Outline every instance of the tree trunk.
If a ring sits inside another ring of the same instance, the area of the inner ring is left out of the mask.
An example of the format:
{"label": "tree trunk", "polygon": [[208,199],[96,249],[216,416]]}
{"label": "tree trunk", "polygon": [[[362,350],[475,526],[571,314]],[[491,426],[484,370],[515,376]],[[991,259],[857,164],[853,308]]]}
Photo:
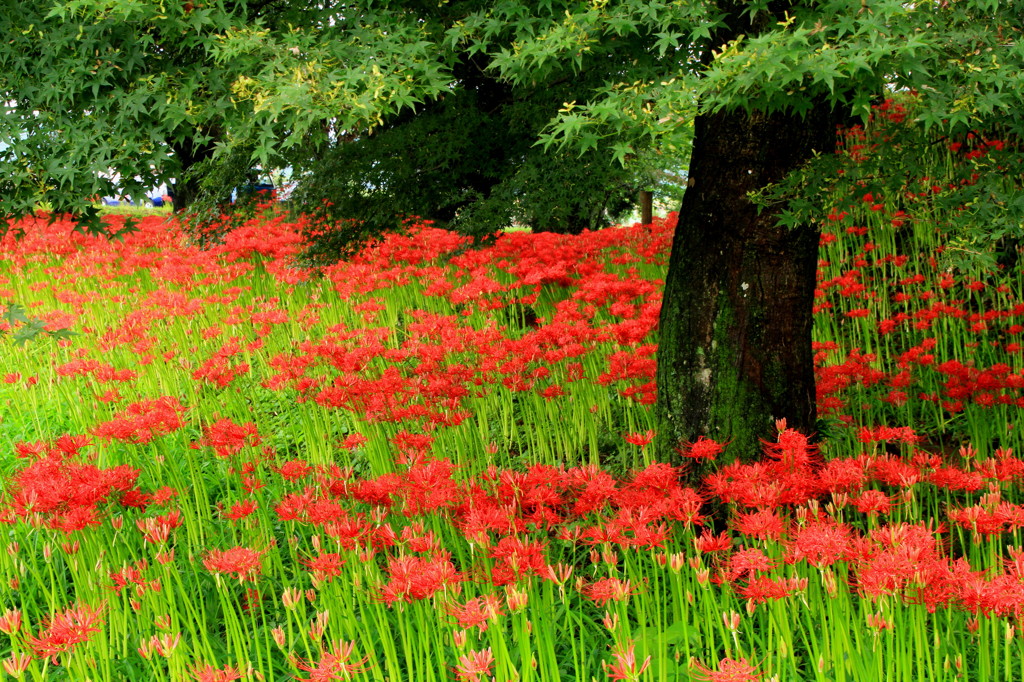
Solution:
{"label": "tree trunk", "polygon": [[[828,152],[834,148],[836,118],[826,106],[819,106],[803,118],[786,114],[723,112],[697,117],[689,183],[683,200],[669,263],[660,322],[657,384],[658,452],[662,459],[673,457],[673,450],[702,436],[729,443],[722,458],[749,460],[760,455],[760,440],[773,438],[775,419],[786,418],[789,426],[808,432],[814,431],[816,419],[815,390],[811,344],[812,306],[816,275],[819,229],[813,224],[790,228],[776,226],[777,216],[768,208],[759,214],[747,194],[777,181],[810,158],[814,150]],[[691,481],[708,472],[698,464],[690,469]]]}
{"label": "tree trunk", "polygon": [[641,190],[639,194],[640,200],[641,218],[640,220],[641,224],[648,225],[653,222],[653,192],[649,190]]}
{"label": "tree trunk", "polygon": [[196,138],[185,138],[187,139],[171,141],[169,145],[177,158],[180,168],[180,175],[173,184],[170,191],[172,198],[174,212],[179,213],[184,211],[198,198],[200,191],[200,180],[195,171],[195,167],[212,156],[215,149],[214,141],[199,142]]}

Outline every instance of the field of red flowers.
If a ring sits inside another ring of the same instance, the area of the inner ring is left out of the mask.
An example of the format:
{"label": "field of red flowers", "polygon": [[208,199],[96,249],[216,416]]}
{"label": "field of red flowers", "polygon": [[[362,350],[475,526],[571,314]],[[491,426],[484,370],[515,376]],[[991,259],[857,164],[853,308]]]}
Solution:
{"label": "field of red flowers", "polygon": [[[679,485],[690,459],[736,455],[710,439],[682,445],[675,462],[652,462],[655,330],[674,218],[575,236],[509,233],[481,250],[423,220],[317,275],[294,267],[303,228],[270,210],[228,232],[222,243],[202,250],[177,225],[152,216],[119,241],[83,236],[64,221],[27,220],[0,242],[0,530],[0,674],[27,680],[500,680],[1007,680],[1024,678],[1023,460],[1016,416],[1024,404],[1020,267],[968,274],[942,266],[943,233],[881,197],[863,193],[828,216],[823,234],[816,325],[822,441],[820,448],[783,423],[757,463],[723,465],[696,489]],[[705,517],[710,499],[725,515]]]}

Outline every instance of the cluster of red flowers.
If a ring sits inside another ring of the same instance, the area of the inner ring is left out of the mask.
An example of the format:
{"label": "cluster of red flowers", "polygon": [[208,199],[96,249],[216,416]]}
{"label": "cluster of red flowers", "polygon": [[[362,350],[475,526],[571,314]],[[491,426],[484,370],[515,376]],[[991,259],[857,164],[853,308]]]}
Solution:
{"label": "cluster of red flowers", "polygon": [[88,438],[64,435],[52,444],[41,443],[17,443],[15,449],[19,456],[29,459],[29,463],[6,482],[6,497],[0,516],[0,522],[12,523],[19,519],[45,523],[48,527],[61,530],[67,533],[100,524],[103,518],[101,504],[105,502],[118,503],[124,507],[146,506],[148,497],[135,486],[140,470],[128,465],[120,465],[106,469],[90,464],[74,461],[81,449],[87,446]]}
{"label": "cluster of red flowers", "polygon": [[[349,261],[325,270],[336,291],[363,314],[363,324],[373,324],[385,307],[374,295],[406,284],[420,289],[426,297],[443,298],[461,314],[445,315],[423,310],[408,310],[407,335],[396,348],[391,328],[335,325],[269,360],[276,373],[261,379],[262,386],[276,390],[290,389],[325,406],[350,410],[371,421],[425,421],[439,426],[460,424],[469,414],[468,399],[497,387],[513,392],[534,391],[548,399],[572,396],[571,384],[589,378],[645,405],[654,402],[654,345],[648,343],[660,309],[659,281],[644,276],[636,266],[663,265],[674,224],[671,218],[649,227],[595,232],[576,237],[553,235],[508,235],[489,248],[457,254],[465,240],[424,223],[413,226],[408,235],[393,235]],[[137,354],[139,366],[161,361],[175,369],[190,368],[192,379],[225,389],[253,370],[249,361],[238,358],[259,348],[259,340],[278,326],[297,322],[308,328],[318,323],[317,301],[296,312],[277,307],[275,299],[256,299],[251,305],[231,305],[249,287],[225,287],[219,295],[193,295],[189,292],[213,282],[230,282],[248,273],[253,265],[245,259],[257,251],[276,276],[285,276],[302,227],[275,217],[249,223],[228,235],[223,244],[207,251],[172,244],[176,230],[148,217],[121,243],[108,243],[75,235],[69,241],[82,247],[52,270],[55,282],[66,287],[93,277],[99,290],[89,296],[55,287],[61,302],[73,308],[66,325],[75,326],[104,300],[131,307],[113,327],[98,331],[101,351],[125,346]],[[221,323],[203,330],[203,341],[230,332],[230,339],[214,348],[192,347],[184,360],[180,349],[161,340],[160,321],[208,314],[216,305],[227,309]],[[76,350],[76,358],[58,367],[57,375],[67,380],[89,378],[98,383],[129,380],[138,371],[114,366]],[[52,254],[40,233],[62,242],[67,224],[28,224],[29,237],[19,242],[5,240],[0,250],[26,262]],[[163,286],[132,297],[120,292],[102,295],[111,271],[119,275],[143,271]],[[511,311],[504,328],[463,321],[473,311]],[[148,431],[120,423],[100,426],[103,433],[115,438],[145,439]],[[529,312],[516,319],[514,311],[528,310],[541,294],[556,300],[554,315],[543,319]],[[607,371],[586,369],[581,358],[603,350],[610,343]],[[99,398],[117,402],[120,394],[111,388]]]}
{"label": "cluster of red flowers", "polygon": [[148,443],[155,437],[176,431],[183,427],[182,415],[186,409],[177,398],[167,396],[151,400],[142,400],[129,405],[112,420],[98,424],[93,433],[100,438],[121,440],[133,443]]}
{"label": "cluster of red flowers", "polygon": [[[565,585],[574,567],[555,560],[582,547],[595,564],[616,565],[618,550],[648,551],[673,570],[693,570],[756,604],[804,592],[807,583],[788,568],[806,563],[835,591],[835,565],[844,564],[854,590],[865,596],[891,595],[932,608],[955,606],[977,613],[1017,616],[1024,612],[1024,550],[1011,546],[1006,566],[981,568],[949,549],[948,528],[979,540],[1002,538],[1024,526],[1024,507],[1006,498],[1005,489],[1024,478],[1024,462],[1004,448],[985,458],[966,452],[958,460],[921,450],[924,439],[908,427],[872,426],[850,431],[865,451],[823,462],[807,437],[782,425],[759,462],[725,464],[696,490],[679,484],[682,468],[656,463],[623,479],[595,466],[492,467],[475,475],[434,454],[435,435],[471,418],[475,400],[494,394],[569,404],[581,386],[618,395],[639,412],[655,400],[655,331],[660,305],[660,280],[675,220],[571,236],[509,234],[480,250],[464,250],[465,239],[422,222],[323,272],[330,288],[346,302],[345,322],[322,324],[327,304],[314,292],[299,311],[235,283],[261,266],[287,288],[305,279],[292,265],[304,226],[272,216],[244,223],[212,249],[184,246],[177,228],[147,218],[119,243],[67,232],[66,222],[28,221],[24,240],[0,240],[0,255],[15,270],[49,262],[50,285],[37,287],[42,318],[54,328],[74,326],[98,339],[92,352],[63,340],[49,379],[115,405],[89,433],[105,447],[131,448],[182,431],[191,406],[170,395],[127,402],[118,391],[133,391],[148,364],[173,372],[201,396],[245,388],[277,392],[276,398],[349,412],[389,433],[396,471],[372,477],[274,452],[272,429],[239,418],[205,417],[189,458],[208,448],[232,474],[217,505],[233,536],[268,520],[313,543],[316,554],[294,554],[316,587],[345,575],[356,563],[375,563],[381,576],[371,593],[388,605],[445,595],[446,608],[462,627],[482,630],[502,613],[501,603],[489,596],[453,603],[464,582],[507,588],[535,578]],[[972,408],[1024,407],[1024,376],[1018,363],[1024,306],[994,282],[963,279],[882,247],[852,217],[865,210],[898,229],[913,220],[912,210],[890,207],[879,192],[864,191],[849,212],[836,210],[825,231],[816,309],[819,319],[868,330],[861,348],[840,338],[816,344],[819,407],[849,423],[862,402],[894,409],[921,403],[953,415]],[[176,489],[140,490],[138,469],[127,465],[100,468],[83,453],[88,437],[66,436],[53,441],[15,444],[26,464],[5,483],[0,522],[41,524],[68,534],[131,518],[156,563],[173,562],[176,528],[188,522],[172,504]],[[100,611],[77,605],[47,622],[30,644],[37,656],[53,658],[97,631]],[[250,547],[233,538],[227,548],[191,548],[210,574],[261,581],[273,541]],[[360,670],[350,645],[339,642],[295,666],[319,680]],[[630,598],[640,586],[618,577],[580,578],[576,589],[596,606]],[[902,509],[933,488],[954,499],[933,522],[904,522]],[[108,573],[114,593],[156,590],[143,559]],[[467,680],[489,675],[495,661],[489,649],[461,656],[455,675]],[[718,459],[730,445],[703,437],[678,449],[683,462]],[[397,324],[387,298],[399,286],[434,308],[402,310]],[[610,675],[639,675],[645,666],[629,648],[617,651]],[[708,502],[733,506],[727,530],[703,529]],[[716,671],[697,666],[706,675],[752,675],[748,662],[725,659]],[[93,309],[113,306],[126,311],[104,329],[91,329]],[[941,330],[955,324],[973,339],[969,355],[945,339]],[[238,679],[238,671],[207,666],[193,669],[196,680]],[[154,285],[140,293],[113,280],[145,271]],[[995,141],[972,141],[962,151],[976,156],[1001,151]],[[641,426],[623,440],[643,449],[655,435]],[[101,355],[128,348],[136,360],[120,368]],[[694,554],[671,553],[682,533],[692,533]],[[360,451],[368,439],[353,431],[338,447]],[[8,372],[5,383],[34,385],[39,379]],[[168,325],[187,321],[187,334],[166,335]],[[881,111],[895,123],[904,114],[891,105]],[[851,144],[849,153],[865,157],[872,149]],[[260,351],[273,342],[277,352],[264,359]],[[864,350],[885,344],[885,354]]]}
{"label": "cluster of red flowers", "polygon": [[[977,264],[961,271],[974,273],[960,276],[944,257],[951,239],[935,219],[938,196],[944,205],[971,204],[980,176],[979,158],[1005,169],[1019,163],[1019,152],[1000,140],[973,133],[949,144],[950,155],[942,164],[945,181],[924,177],[884,189],[868,175],[851,184],[851,197],[827,216],[822,236],[815,310],[819,324],[839,332],[818,347],[818,400],[821,411],[853,424],[866,408],[916,422],[920,415],[935,415],[937,406],[947,415],[1004,407],[1024,407],[1024,369],[1021,364],[1024,307],[1011,288],[1012,270],[994,263],[990,272],[978,273]],[[842,148],[854,167],[874,159],[898,140],[908,113],[903,103],[890,100],[877,106],[869,125],[844,131]],[[956,215],[959,211],[946,208],[940,215]],[[885,353],[864,350],[883,347]],[[979,421],[993,417],[979,414]]]}
{"label": "cluster of red flowers", "polygon": [[234,574],[239,580],[254,579],[259,573],[261,569],[261,558],[264,552],[241,546],[237,546],[223,550],[214,549],[209,551],[203,561],[204,566],[212,573],[221,574]]}
{"label": "cluster of red flowers", "polygon": [[[972,570],[964,558],[953,558],[941,550],[942,525],[895,523],[860,534],[842,518],[853,510],[871,517],[886,516],[925,485],[955,493],[988,491],[975,506],[950,506],[945,520],[979,536],[1000,536],[1024,527],[1024,507],[1001,499],[1000,486],[1024,479],[1024,462],[1005,450],[985,459],[965,450],[961,468],[935,455],[913,449],[918,436],[908,428],[861,429],[864,444],[899,443],[913,451],[910,457],[871,453],[821,462],[807,437],[781,424],[777,441],[765,444],[765,457],[758,462],[727,464],[706,479],[703,493],[679,485],[679,469],[656,463],[622,481],[594,466],[567,469],[539,464],[524,471],[491,469],[479,476],[460,480],[459,469],[446,460],[423,459],[399,472],[363,479],[337,467],[277,467],[275,488],[297,486],[300,491],[284,494],[275,506],[277,517],[331,538],[342,551],[358,552],[363,560],[383,551],[385,578],[378,595],[386,603],[424,599],[470,579],[510,586],[530,576],[559,581],[558,568],[549,562],[551,540],[601,549],[615,545],[663,551],[679,529],[703,526],[702,506],[709,496],[738,508],[729,525],[736,538],[704,532],[696,536],[695,549],[719,567],[715,581],[732,584],[739,594],[755,603],[803,591],[802,581],[774,574],[778,564],[757,547],[733,549],[737,541],[781,543],[785,564],[804,562],[820,569],[844,561],[862,594],[898,594],[931,607],[957,605],[986,613],[1011,614],[1024,608],[1024,590],[1010,590],[1024,560],[1012,562],[1000,576]],[[140,508],[173,498],[169,490],[147,494],[134,487],[138,471],[125,466],[107,470],[75,462],[88,440],[66,436],[53,443],[20,443],[18,453],[32,461],[13,478],[5,514],[8,520],[38,519],[67,532],[102,523],[99,504],[109,501]],[[439,537],[416,520],[440,515],[492,561],[486,572],[460,570]],[[207,552],[203,562],[209,571],[248,580],[258,580],[265,551],[240,546]],[[347,560],[341,553],[322,550],[301,562],[318,583],[339,576]],[[171,531],[182,522],[176,511],[137,519],[140,530],[164,551]],[[255,437],[255,431],[223,420],[208,432],[209,444],[234,450]],[[630,594],[628,584],[606,580],[578,586],[583,594],[598,604]],[[112,573],[113,588],[148,589],[145,562]],[[395,440],[410,452],[430,447],[430,439],[407,434]],[[236,472],[251,484],[260,465],[243,467]],[[820,509],[821,500],[829,500],[827,514]]]}
{"label": "cluster of red flowers", "polygon": [[[643,405],[654,402],[655,346],[650,342],[660,307],[658,267],[664,263],[674,223],[671,217],[650,227],[600,231],[579,236],[508,234],[488,248],[461,252],[465,239],[421,222],[324,271],[337,293],[363,314],[363,324],[372,326],[385,308],[380,295],[403,285],[445,303],[458,314],[409,310],[399,339],[388,324],[380,327],[338,324],[269,359],[276,372],[256,379],[269,389],[293,391],[324,406],[349,410],[368,420],[456,425],[468,418],[474,397],[491,391],[534,392],[549,400],[572,400],[574,382],[585,381],[608,385]],[[918,261],[871,240],[873,228],[854,224],[857,213],[838,210],[827,227],[849,233],[842,241],[824,238],[817,308],[819,319],[866,317],[873,334],[898,350],[881,355],[831,341],[818,344],[818,392],[821,411],[853,423],[852,409],[866,403],[895,408],[931,402],[954,414],[966,409],[1024,405],[1024,378],[1014,362],[982,360],[998,350],[1006,359],[1019,353],[1024,304],[1013,301],[1008,289],[971,278],[959,281],[932,261],[930,273]],[[30,224],[24,241],[5,240],[0,248],[17,265],[58,253],[67,256],[53,271],[55,297],[74,312],[50,310],[73,324],[101,301],[109,273],[128,274],[144,270],[164,285],[133,298],[117,292],[105,298],[132,307],[117,325],[99,332],[102,347],[131,346],[142,364],[160,361],[189,368],[193,379],[224,389],[254,371],[248,356],[275,327],[297,324],[314,333],[324,303],[312,301],[300,311],[285,311],[276,299],[256,299],[244,306],[236,301],[249,287],[229,286],[216,295],[190,293],[213,282],[229,283],[250,272],[255,256],[286,284],[295,282],[287,270],[300,242],[303,226],[271,214],[228,233],[224,243],[206,251],[181,245],[175,229],[148,218],[122,242],[110,243],[79,235],[57,235],[67,224]],[[161,342],[158,321],[199,315],[214,305],[226,309],[221,322],[202,331],[203,340],[228,332],[228,340],[213,348],[197,344],[183,360],[180,349]],[[98,383],[126,382],[137,372],[82,355],[58,366],[56,374],[69,380],[87,377]],[[977,349],[992,349],[967,362],[934,332],[954,321],[977,339]],[[878,214],[890,210],[878,192],[866,191],[855,202]],[[553,315],[518,314],[541,296],[555,304]],[[68,287],[83,276],[97,279],[98,290],[86,295]],[[491,313],[505,328],[462,319],[475,310]],[[892,220],[912,219],[912,208],[895,211]],[[991,290],[993,304],[984,309],[978,296]],[[879,296],[881,280],[889,282],[891,297]],[[117,390],[110,389],[99,398],[119,401]],[[976,140],[970,147],[996,148]],[[900,108],[894,103],[881,117]],[[850,248],[861,238],[863,249]]]}
{"label": "cluster of red flowers", "polygon": [[27,636],[26,641],[38,658],[49,658],[57,664],[60,654],[72,651],[76,645],[89,640],[92,635],[100,631],[101,615],[102,608],[94,608],[87,605],[76,605],[50,617],[38,634]]}

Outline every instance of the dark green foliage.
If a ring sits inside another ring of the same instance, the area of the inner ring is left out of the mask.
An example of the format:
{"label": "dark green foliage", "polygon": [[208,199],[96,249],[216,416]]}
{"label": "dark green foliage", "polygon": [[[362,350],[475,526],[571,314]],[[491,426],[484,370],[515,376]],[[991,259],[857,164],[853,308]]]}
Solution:
{"label": "dark green foliage", "polygon": [[631,207],[642,181],[637,172],[613,162],[609,155],[546,151],[535,142],[564,101],[582,88],[580,83],[566,82],[554,87],[515,87],[481,75],[485,69],[472,66],[460,88],[389,118],[367,135],[340,135],[324,145],[310,148],[308,157],[289,159],[302,170],[290,202],[296,211],[342,221],[356,221],[360,228],[346,222],[341,229],[325,232],[310,249],[315,261],[325,259],[331,251],[343,256],[349,240],[396,229],[404,216],[421,216],[480,239],[515,224],[539,230],[568,233],[605,227]]}
{"label": "dark green foliage", "polygon": [[178,2],[162,9],[102,3],[0,2],[0,35],[4,35],[0,64],[0,215],[24,215],[44,206],[58,213],[69,212],[94,225],[87,212],[96,197],[123,194],[140,200],[149,188],[181,177],[195,159],[186,150],[208,155],[221,127],[220,114],[228,105],[231,71],[214,65],[206,49],[209,36],[243,17],[229,12],[190,14]]}

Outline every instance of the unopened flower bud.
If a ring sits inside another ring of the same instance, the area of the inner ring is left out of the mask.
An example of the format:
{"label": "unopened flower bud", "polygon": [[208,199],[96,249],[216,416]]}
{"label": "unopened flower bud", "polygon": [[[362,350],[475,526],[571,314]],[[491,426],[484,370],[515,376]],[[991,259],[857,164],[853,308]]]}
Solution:
{"label": "unopened flower bud", "polygon": [[12,635],[20,630],[22,618],[21,610],[10,609],[0,616],[0,631],[8,635]]}
{"label": "unopened flower bud", "polygon": [[272,629],[271,633],[274,640],[278,647],[284,650],[286,642],[286,635],[284,631],[281,627],[277,627]]}
{"label": "unopened flower bud", "polygon": [[619,617],[617,613],[611,613],[606,611],[604,615],[603,622],[604,626],[610,631],[614,631],[617,627],[619,622]]}
{"label": "unopened flower bud", "polygon": [[730,611],[727,613],[723,612],[722,616],[725,627],[731,632],[736,632],[738,629],[741,622],[741,615],[734,611]]}
{"label": "unopened flower bud", "polygon": [[16,678],[21,679],[23,674],[28,668],[31,663],[32,659],[28,654],[22,653],[14,653],[2,662],[3,668],[6,673]]}
{"label": "unopened flower bud", "polygon": [[282,594],[282,602],[285,608],[290,610],[296,607],[303,597],[303,595],[301,591],[295,588],[286,588]]}

